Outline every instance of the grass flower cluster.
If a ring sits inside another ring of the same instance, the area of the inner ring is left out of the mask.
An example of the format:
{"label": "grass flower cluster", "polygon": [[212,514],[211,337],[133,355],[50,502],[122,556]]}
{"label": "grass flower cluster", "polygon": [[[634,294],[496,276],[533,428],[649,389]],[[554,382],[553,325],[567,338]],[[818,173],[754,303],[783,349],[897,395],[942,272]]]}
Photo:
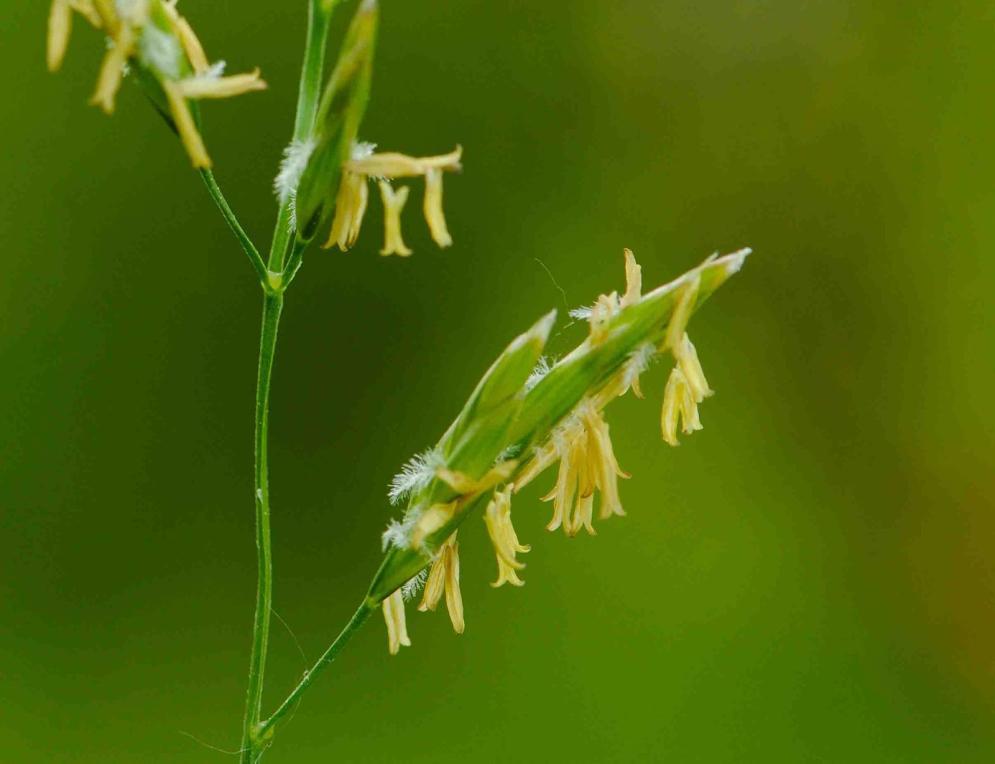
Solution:
{"label": "grass flower cluster", "polygon": [[255,500],[258,561],[256,606],[240,758],[244,764],[257,763],[298,701],[373,612],[382,612],[391,655],[410,645],[405,602],[419,598],[420,611],[434,611],[444,602],[455,632],[463,633],[466,621],[460,585],[460,533],[467,518],[481,516],[496,557],[495,587],[523,585],[521,556],[531,550],[518,539],[511,510],[515,494],[545,473],[549,474],[550,531],[596,534],[596,522],[625,515],[618,480],[630,478],[616,460],[606,410],[613,401],[629,392],[642,399],[642,375],[655,360],[670,358],[673,366],[662,395],[661,438],[669,444],[702,428],[698,407],[712,392],[687,331],[691,317],[710,295],[741,267],[750,250],[712,257],[671,282],[644,293],[642,270],[632,252],[625,250],[625,290],[603,294],[591,306],[570,312],[589,326],[585,340],[554,363],[543,353],[557,314],[550,312],[513,340],[493,362],[438,443],[404,466],[389,486],[389,501],[404,508],[383,534],[383,557],[355,614],[295,689],[266,717],[261,710],[272,604],[272,570],[268,452],[269,392],[284,295],[303,265],[304,253],[317,238],[327,248],[349,249],[357,243],[367,211],[371,184],[380,192],[384,214],[382,255],[410,256],[400,222],[412,188],[399,180],[423,180],[422,212],[433,242],[442,249],[454,244],[443,210],[443,175],[462,169],[462,147],[429,158],[382,151],[358,138],[370,92],[380,10],[376,0],[359,0],[327,79],[325,63],[330,20],[339,0],[309,0],[307,35],[293,132],[273,185],[279,209],[268,256],[263,257],[228,204],[213,173],[211,159],[201,133],[200,103],[265,89],[259,70],[226,76],[224,61],[213,62],[174,0],[53,0],[49,17],[47,64],[53,72],[64,64],[74,21],[83,20],[107,41],[91,102],[111,115],[124,79],[133,79],[177,138],[248,258],[261,287],[263,302],[255,418]]}
{"label": "grass flower cluster", "polygon": [[512,523],[511,497],[546,471],[558,465],[555,481],[545,499],[554,503],[548,530],[563,529],[568,537],[584,530],[594,536],[595,496],[599,496],[598,519],[624,516],[617,479],[631,477],[617,464],[604,411],[611,402],[629,392],[643,398],[639,377],[658,356],[670,356],[675,364],[663,395],[661,426],[663,439],[676,447],[676,416],[681,416],[685,434],[701,429],[697,406],[711,392],[686,329],[694,310],[743,265],[749,250],[710,258],[697,268],[642,296],[641,271],[632,253],[626,250],[627,284],[622,299],[615,292],[599,297],[588,316],[588,338],[551,367],[542,354],[555,320],[555,311],[545,316],[507,347],[480,381],[467,403],[438,443],[428,453],[415,457],[392,481],[392,499],[408,498],[404,515],[391,523],[384,535],[385,557],[366,598],[369,609],[383,603],[390,653],[409,643],[404,618],[404,591],[410,599],[418,589],[420,572],[430,567],[420,610],[434,609],[444,591],[453,628],[461,634],[465,621],[459,586],[458,532],[463,522],[475,512],[482,512],[497,560],[498,577],[494,585],[521,585],[519,554],[529,551],[519,540]]}

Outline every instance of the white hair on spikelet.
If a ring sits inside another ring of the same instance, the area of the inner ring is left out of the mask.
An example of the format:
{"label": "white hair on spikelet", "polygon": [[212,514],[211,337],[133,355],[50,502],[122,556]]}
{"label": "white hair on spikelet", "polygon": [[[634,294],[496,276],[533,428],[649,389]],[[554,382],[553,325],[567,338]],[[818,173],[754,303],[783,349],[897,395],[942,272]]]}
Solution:
{"label": "white hair on spikelet", "polygon": [[283,156],[278,174],[274,182],[274,190],[281,204],[294,200],[300,180],[302,176],[315,147],[315,141],[312,139],[302,140],[294,140],[284,149]]}
{"label": "white hair on spikelet", "polygon": [[527,378],[525,384],[525,390],[529,391],[537,385],[551,370],[555,363],[555,359],[551,359],[544,355],[538,359],[535,366]]}
{"label": "white hair on spikelet", "polygon": [[415,598],[421,590],[427,578],[428,570],[424,568],[406,582],[401,588],[402,596],[405,601],[409,601]]}
{"label": "white hair on spikelet", "polygon": [[639,377],[649,366],[657,351],[653,343],[644,343],[630,353],[623,372],[623,381],[624,389],[628,390]]}
{"label": "white hair on spikelet", "polygon": [[441,454],[433,448],[412,457],[392,479],[388,489],[388,498],[392,504],[397,504],[412,493],[416,493],[427,486],[435,476],[436,472],[444,463]]}

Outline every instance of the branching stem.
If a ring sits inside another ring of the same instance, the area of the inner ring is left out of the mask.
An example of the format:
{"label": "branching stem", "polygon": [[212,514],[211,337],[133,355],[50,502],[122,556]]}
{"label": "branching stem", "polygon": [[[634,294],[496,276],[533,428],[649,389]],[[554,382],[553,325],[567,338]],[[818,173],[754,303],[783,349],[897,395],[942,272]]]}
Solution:
{"label": "branching stem", "polygon": [[[272,725],[260,726],[262,698],[272,602],[272,558],[270,532],[270,507],[267,448],[270,381],[286,282],[282,275],[286,259],[296,248],[290,199],[280,205],[268,262],[264,264],[258,254],[250,257],[262,280],[265,293],[264,299],[256,395],[255,438],[255,479],[256,537],[258,564],[257,593],[242,740],[241,764],[256,764],[271,739]],[[312,138],[320,93],[332,3],[322,0],[310,0],[308,27],[293,138],[299,142]],[[205,182],[229,223],[242,242],[243,234],[209,173],[204,175]],[[329,663],[348,637],[345,631],[326,653]]]}
{"label": "branching stem", "polygon": [[333,661],[351,638],[365,622],[373,611],[379,607],[364,600],[363,604],[359,607],[338,636],[325,652],[307,672],[299,683],[272,715],[264,722],[259,725],[260,736],[268,739],[272,735],[280,721],[292,710],[319,673]]}

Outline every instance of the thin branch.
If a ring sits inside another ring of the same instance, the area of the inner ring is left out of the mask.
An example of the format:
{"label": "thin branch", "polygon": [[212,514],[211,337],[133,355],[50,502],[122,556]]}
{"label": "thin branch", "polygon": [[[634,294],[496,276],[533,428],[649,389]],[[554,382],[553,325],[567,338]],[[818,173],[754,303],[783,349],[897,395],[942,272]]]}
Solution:
{"label": "thin branch", "polygon": [[202,168],[199,172],[210,195],[238,240],[256,272],[264,289],[269,289],[269,272],[258,250],[242,227],[223,194],[212,171],[207,168]]}
{"label": "thin branch", "polygon": [[330,664],[377,607],[364,600],[342,631],[306,674],[297,686],[270,717],[259,725],[259,733],[261,737],[271,734],[275,727],[281,720],[295,705],[321,671]]}

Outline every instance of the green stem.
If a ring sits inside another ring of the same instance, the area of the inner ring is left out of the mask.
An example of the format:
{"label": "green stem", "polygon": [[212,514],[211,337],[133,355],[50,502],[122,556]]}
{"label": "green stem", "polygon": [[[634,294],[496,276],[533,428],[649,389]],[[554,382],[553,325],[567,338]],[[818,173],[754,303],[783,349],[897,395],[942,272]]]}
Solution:
{"label": "green stem", "polygon": [[[323,76],[325,55],[332,8],[336,4],[317,0],[310,0],[306,46],[300,82],[293,137],[294,142],[304,142],[313,138]],[[269,270],[279,273],[283,271],[284,261],[293,243],[294,226],[292,200],[289,199],[280,206],[268,261]]]}
{"label": "green stem", "polygon": [[259,732],[261,737],[269,738],[275,730],[277,725],[296,704],[304,693],[322,670],[335,660],[338,654],[378,606],[364,599],[363,604],[359,607],[338,636],[290,694],[270,717],[259,725]]}
{"label": "green stem", "polygon": [[270,502],[268,472],[268,451],[267,447],[270,383],[283,303],[282,293],[264,295],[256,395],[255,422],[255,477],[256,541],[258,561],[257,592],[246,706],[243,727],[242,764],[253,764],[259,752],[259,740],[256,733],[261,714],[261,705],[272,601],[272,563],[270,529]]}
{"label": "green stem", "polygon": [[[282,279],[284,260],[294,243],[291,201],[281,204],[267,264],[252,262],[260,274],[265,289],[256,396],[255,455],[256,538],[258,562],[257,594],[241,750],[241,764],[255,764],[269,742],[260,726],[262,697],[272,601],[272,561],[270,531],[270,503],[268,479],[267,441],[269,388],[285,286]],[[334,4],[323,0],[310,0],[307,35],[293,136],[294,141],[305,141],[312,137],[320,92],[331,11]],[[223,200],[211,176],[204,176],[209,188],[224,213],[230,210]],[[235,218],[226,214],[230,226]]]}
{"label": "green stem", "polygon": [[264,289],[269,289],[269,274],[265,264],[258,250],[242,227],[223,194],[211,169],[203,168],[199,172],[210,195],[238,240],[255,270]]}

